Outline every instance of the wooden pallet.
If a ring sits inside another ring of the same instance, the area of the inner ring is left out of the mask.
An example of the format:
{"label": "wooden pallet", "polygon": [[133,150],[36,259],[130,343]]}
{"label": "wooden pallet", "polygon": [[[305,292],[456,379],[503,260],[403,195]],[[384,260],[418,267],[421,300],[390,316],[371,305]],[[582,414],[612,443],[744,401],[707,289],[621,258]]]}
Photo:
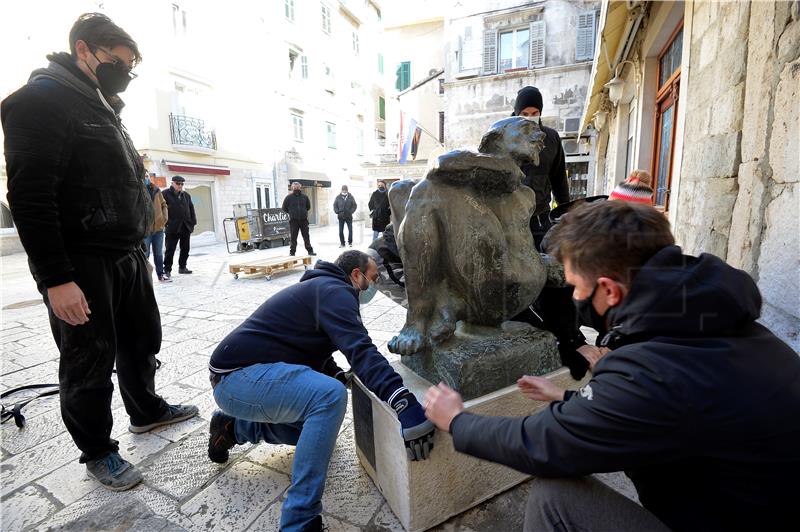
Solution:
{"label": "wooden pallet", "polygon": [[242,263],[229,265],[229,272],[233,274],[234,279],[238,279],[240,274],[264,274],[267,280],[271,280],[273,273],[287,271],[302,265],[306,271],[311,264],[311,257],[307,256],[285,256],[246,262]]}

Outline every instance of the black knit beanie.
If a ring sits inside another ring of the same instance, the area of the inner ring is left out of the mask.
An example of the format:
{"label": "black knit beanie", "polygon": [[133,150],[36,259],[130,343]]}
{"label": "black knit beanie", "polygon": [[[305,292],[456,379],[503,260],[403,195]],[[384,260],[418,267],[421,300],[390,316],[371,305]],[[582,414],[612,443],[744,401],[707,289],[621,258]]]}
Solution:
{"label": "black knit beanie", "polygon": [[521,111],[529,107],[536,107],[541,113],[543,110],[543,98],[538,88],[531,86],[527,86],[519,90],[514,105],[514,116],[519,116]]}

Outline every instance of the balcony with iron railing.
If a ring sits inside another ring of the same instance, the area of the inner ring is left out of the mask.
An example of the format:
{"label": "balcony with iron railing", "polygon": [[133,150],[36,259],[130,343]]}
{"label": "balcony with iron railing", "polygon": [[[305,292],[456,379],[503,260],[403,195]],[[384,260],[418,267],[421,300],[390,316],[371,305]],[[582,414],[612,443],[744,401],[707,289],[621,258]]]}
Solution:
{"label": "balcony with iron railing", "polygon": [[170,114],[170,124],[171,140],[173,147],[179,150],[203,153],[210,153],[216,151],[217,147],[217,143],[215,131],[208,128],[204,120],[182,115]]}

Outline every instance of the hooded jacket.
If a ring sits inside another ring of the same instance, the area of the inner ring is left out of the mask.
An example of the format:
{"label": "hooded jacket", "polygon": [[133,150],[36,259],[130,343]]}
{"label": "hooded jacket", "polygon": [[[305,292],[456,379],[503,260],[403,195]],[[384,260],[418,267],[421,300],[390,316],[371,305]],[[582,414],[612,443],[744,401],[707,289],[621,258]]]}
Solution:
{"label": "hooded jacket", "polygon": [[371,391],[386,402],[398,389],[404,389],[402,380],[372,342],[362,322],[359,309],[358,290],[353,287],[344,272],[337,265],[319,260],[314,269],[306,272],[298,283],[282,290],[271,297],[216,347],[208,364],[212,372],[226,373],[255,364],[280,362],[307,366],[321,373],[332,374],[331,367],[335,368],[332,358],[333,351],[339,350],[345,355],[353,371]]}
{"label": "hooded jacket", "polygon": [[642,504],[673,530],[770,530],[788,518],[796,499],[800,459],[800,356],[758,322],[762,299],[752,278],[712,255],[686,256],[674,245],[660,250],[637,275],[626,298],[608,314],[611,329],[603,342],[614,349],[596,364],[593,378],[580,391],[532,416],[516,418],[490,418],[462,412],[450,426],[456,450],[542,477],[563,477],[624,470],[634,482]]}
{"label": "hooded jacket", "polygon": [[540,164],[537,166],[532,163],[526,163],[520,167],[525,175],[523,183],[534,190],[536,203],[533,216],[542,215],[550,211],[551,193],[559,205],[570,201],[569,185],[566,173],[565,162],[565,157],[561,140],[558,132],[551,128],[542,125],[541,129],[545,134],[544,147],[540,154]]}
{"label": "hooded jacket", "polygon": [[34,71],[26,85],[5,99],[0,107],[0,116],[5,136],[9,206],[35,280],[48,288],[74,280],[69,252],[107,253],[133,250],[140,245],[154,221],[153,206],[143,183],[144,166],[118,116],[123,104],[118,98],[106,98],[65,52],[48,56],[51,62],[47,68]]}

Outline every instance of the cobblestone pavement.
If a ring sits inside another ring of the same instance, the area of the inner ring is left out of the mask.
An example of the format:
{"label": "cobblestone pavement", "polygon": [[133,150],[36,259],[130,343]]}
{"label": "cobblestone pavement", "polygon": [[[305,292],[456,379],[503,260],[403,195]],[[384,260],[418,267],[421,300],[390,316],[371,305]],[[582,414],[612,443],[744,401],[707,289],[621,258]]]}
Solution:
{"label": "cobblestone pavement", "polygon": [[[126,493],[109,492],[85,476],[85,467],[77,462],[79,454],[61,420],[58,396],[38,399],[23,410],[28,424],[22,431],[11,422],[2,425],[0,486],[2,531],[31,529],[172,531],[177,530],[278,530],[279,509],[290,481],[293,447],[268,444],[237,446],[227,465],[213,464],[206,456],[208,423],[215,406],[208,381],[207,362],[216,344],[273,293],[299,280],[302,269],[274,276],[272,281],[258,278],[234,280],[227,267],[230,262],[286,255],[287,247],[231,255],[220,245],[193,248],[188,264],[194,275],[176,275],[173,283],[155,285],[163,326],[163,344],[158,358],[164,363],[156,376],[157,391],[170,402],[192,403],[200,407],[200,417],[137,436],[127,431],[128,420],[119,394],[115,391],[112,403],[114,422],[113,437],[120,441],[121,454],[143,471],[145,481]],[[46,310],[30,276],[24,254],[2,257],[2,326],[0,366],[0,392],[25,384],[57,382],[58,352],[50,334]],[[323,502],[326,523],[332,532],[362,530],[382,531],[403,529],[356,459],[351,413],[348,409],[330,466]],[[435,528],[440,531],[520,530],[529,481]],[[362,311],[363,320],[377,346],[391,362],[398,359],[387,350],[386,343],[404,323],[405,309],[380,294]],[[312,229],[312,241],[320,259],[333,260],[339,253],[336,227]],[[372,232],[356,227],[356,248],[365,249]]]}

